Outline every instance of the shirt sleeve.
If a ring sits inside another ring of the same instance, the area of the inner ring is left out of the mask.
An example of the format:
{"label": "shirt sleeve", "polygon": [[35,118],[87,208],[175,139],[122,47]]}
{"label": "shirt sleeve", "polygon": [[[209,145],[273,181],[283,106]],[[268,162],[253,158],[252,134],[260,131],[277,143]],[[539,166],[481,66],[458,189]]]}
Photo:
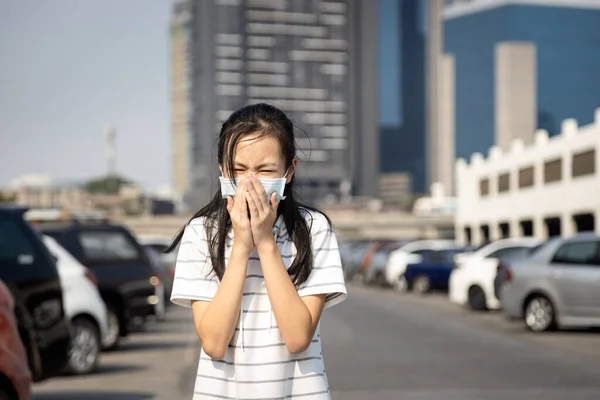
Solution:
{"label": "shirt sleeve", "polygon": [[175,304],[185,307],[191,307],[191,300],[212,301],[219,285],[219,280],[213,272],[204,226],[202,223],[192,221],[189,225],[186,226],[179,247],[175,268],[175,272],[172,291],[170,299]]}
{"label": "shirt sleeve", "polygon": [[312,270],[307,280],[298,288],[298,293],[300,297],[311,295],[326,294],[325,308],[341,303],[347,296],[345,281],[337,239],[334,231],[323,214],[312,213],[311,235],[313,256],[313,263]]}

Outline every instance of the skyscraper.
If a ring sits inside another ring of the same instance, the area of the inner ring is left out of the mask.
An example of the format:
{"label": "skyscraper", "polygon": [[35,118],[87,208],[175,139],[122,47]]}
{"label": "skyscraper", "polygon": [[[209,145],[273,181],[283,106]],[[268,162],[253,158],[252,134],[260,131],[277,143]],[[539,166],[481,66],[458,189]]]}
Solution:
{"label": "skyscraper", "polygon": [[[456,156],[468,158],[475,152],[486,154],[489,148],[496,143],[504,148],[517,130],[523,131],[525,141],[533,139],[533,128],[546,129],[551,136],[559,133],[562,120],[573,117],[582,125],[592,122],[594,111],[600,104],[600,80],[598,76],[600,65],[600,2],[581,0],[473,0],[459,4],[453,4],[444,10],[444,39],[446,52],[452,53],[455,59],[456,121]],[[525,108],[528,115],[522,115]]]}
{"label": "skyscraper", "polygon": [[190,77],[191,53],[191,3],[187,0],[181,0],[174,3],[170,31],[171,55],[171,164],[172,184],[175,194],[181,199],[189,188],[190,158],[190,97],[191,81]]}
{"label": "skyscraper", "polygon": [[[368,43],[376,26],[376,7],[358,0],[331,1],[309,0],[194,0],[192,10],[192,88],[193,120],[191,150],[192,177],[188,198],[190,205],[196,207],[206,203],[214,189],[218,173],[215,151],[220,124],[234,111],[247,104],[266,102],[281,108],[299,127],[296,132],[302,166],[297,176],[300,191],[306,199],[315,200],[330,194],[339,194],[341,182],[355,182],[359,191],[374,192],[377,173],[377,145],[367,140],[377,143],[375,91],[365,81],[377,77],[369,53],[376,50]],[[350,62],[351,58],[358,61],[357,66]]]}

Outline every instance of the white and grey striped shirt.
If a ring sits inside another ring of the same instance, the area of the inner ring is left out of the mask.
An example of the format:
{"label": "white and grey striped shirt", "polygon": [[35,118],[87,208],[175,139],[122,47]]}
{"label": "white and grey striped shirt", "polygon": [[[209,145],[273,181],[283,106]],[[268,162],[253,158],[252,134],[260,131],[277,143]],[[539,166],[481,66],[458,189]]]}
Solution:
{"label": "white and grey striped shirt", "polygon": [[[250,399],[255,400],[286,399],[327,400],[331,398],[322,355],[320,331],[318,327],[309,348],[301,354],[289,354],[275,320],[267,293],[261,266],[256,249],[249,258],[240,315],[234,336],[223,360],[212,359],[202,350],[198,368],[193,399]],[[178,254],[171,301],[176,304],[187,307],[191,307],[191,300],[211,301],[219,286],[219,281],[213,274],[203,218],[196,218],[186,227]],[[325,308],[341,303],[346,297],[346,289],[336,237],[323,214],[306,211],[306,217],[310,227],[313,253],[313,266],[309,278],[297,291],[300,296],[327,294]],[[281,217],[276,222],[273,232],[285,266],[289,268],[294,258],[296,251]],[[227,261],[231,252],[231,246],[226,246],[225,256]],[[230,231],[229,237],[234,238]]]}

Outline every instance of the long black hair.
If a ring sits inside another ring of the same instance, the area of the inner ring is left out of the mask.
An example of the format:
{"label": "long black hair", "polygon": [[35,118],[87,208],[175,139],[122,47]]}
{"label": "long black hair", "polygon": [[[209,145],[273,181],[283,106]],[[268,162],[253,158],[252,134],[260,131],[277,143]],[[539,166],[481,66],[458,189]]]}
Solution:
{"label": "long black hair", "polygon": [[[296,157],[296,147],[293,122],[282,111],[271,105],[260,103],[244,107],[233,113],[222,125],[219,136],[217,160],[220,166],[229,173],[230,178],[235,176],[234,163],[235,151],[239,142],[246,136],[257,133],[263,136],[273,136],[278,142],[285,160],[286,170],[291,170],[293,161]],[[306,219],[307,211],[320,212],[313,207],[298,201],[294,194],[295,173],[284,191],[285,200],[279,203],[277,212],[278,216],[282,216],[288,233],[296,248],[297,252],[288,272],[296,287],[302,285],[308,278],[312,269],[313,259],[310,225]],[[220,186],[212,200],[192,217],[186,226],[195,218],[205,217],[205,226],[213,272],[221,280],[225,270],[225,250],[229,232],[232,227],[230,216],[226,208],[226,199],[222,198]],[[166,253],[173,251],[181,241],[185,226],[180,229]]]}

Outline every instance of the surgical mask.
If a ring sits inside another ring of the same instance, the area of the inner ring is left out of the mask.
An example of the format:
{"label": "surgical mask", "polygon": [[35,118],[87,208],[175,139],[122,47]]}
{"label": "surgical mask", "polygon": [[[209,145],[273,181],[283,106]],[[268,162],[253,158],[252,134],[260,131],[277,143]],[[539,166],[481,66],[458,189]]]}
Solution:
{"label": "surgical mask", "polygon": [[[287,176],[287,171],[283,178],[258,178],[270,199],[271,193],[276,193],[278,201],[284,200],[287,196],[283,196],[286,184]],[[226,198],[230,196],[234,197],[237,187],[243,178],[236,178],[233,183],[230,178],[221,177],[219,177],[222,197]]]}

